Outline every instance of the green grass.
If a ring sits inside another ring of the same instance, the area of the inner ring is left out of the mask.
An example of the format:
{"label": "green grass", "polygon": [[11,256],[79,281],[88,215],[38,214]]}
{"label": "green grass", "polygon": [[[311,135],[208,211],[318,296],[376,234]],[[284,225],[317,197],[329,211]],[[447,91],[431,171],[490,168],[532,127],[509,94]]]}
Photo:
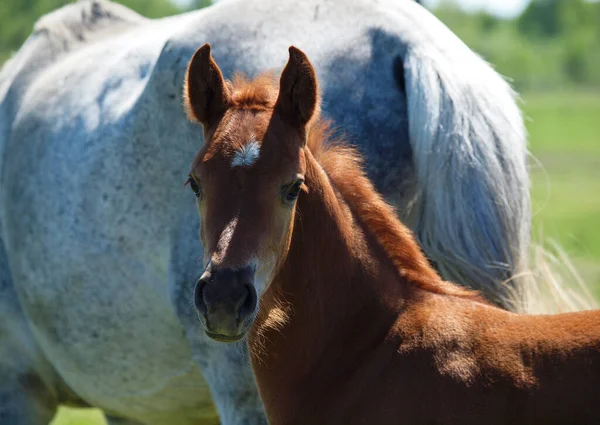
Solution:
{"label": "green grass", "polygon": [[[536,154],[546,153],[589,154],[595,154],[596,158],[600,155],[600,88],[585,89],[581,88],[562,91],[548,91],[537,93],[526,93],[522,95],[523,101],[523,109],[526,115],[526,124],[528,128],[530,137],[530,149]],[[562,165],[571,165],[567,162]]]}
{"label": "green grass", "polygon": [[583,278],[596,294],[600,295],[600,89],[580,90],[523,94],[524,106],[530,137],[530,149],[539,163],[532,161],[531,173],[532,181],[532,203],[534,216],[534,238],[540,235],[555,240],[569,255]]}
{"label": "green grass", "polygon": [[[533,153],[541,162],[543,168],[532,162],[532,190],[534,221],[534,237],[542,231],[544,238],[553,238],[567,251],[586,282],[593,286],[594,292],[600,294],[600,90],[535,93],[525,93],[523,106],[530,135],[530,146]],[[52,425],[106,425],[100,413],[92,410],[62,409]]]}
{"label": "green grass", "polygon": [[76,409],[60,408],[56,417],[50,425],[107,425],[103,415],[98,409]]}

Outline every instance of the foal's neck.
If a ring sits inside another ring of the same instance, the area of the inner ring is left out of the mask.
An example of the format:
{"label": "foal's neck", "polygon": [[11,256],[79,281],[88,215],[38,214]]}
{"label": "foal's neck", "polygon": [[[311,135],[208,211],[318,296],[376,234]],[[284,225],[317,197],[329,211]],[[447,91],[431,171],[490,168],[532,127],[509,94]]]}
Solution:
{"label": "foal's neck", "polygon": [[[436,273],[430,268],[411,235],[397,220],[393,212],[374,190],[355,162],[340,149],[340,156],[330,153],[322,167],[307,148],[307,175],[308,193],[302,193],[298,201],[296,219],[289,253],[280,271],[262,300],[261,313],[251,342],[258,351],[264,351],[264,356],[303,356],[301,363],[308,369],[297,373],[309,373],[315,359],[321,366],[328,356],[337,362],[344,362],[338,358],[350,345],[360,351],[359,344],[370,346],[383,341],[396,319],[405,299],[413,293],[414,287],[406,283],[411,279],[439,280]],[[402,246],[401,254],[407,267],[400,270],[386,251],[371,228],[364,223],[365,213],[356,209],[373,208],[379,220],[375,225],[382,234],[390,231],[389,226],[400,226],[405,235],[404,240],[394,240],[395,244]],[[285,346],[288,351],[299,347],[297,352],[283,354],[280,349]],[[376,209],[382,205],[389,210],[387,215]],[[357,199],[346,199],[346,195],[360,197],[361,205]],[[280,338],[286,340],[283,345],[277,346]],[[273,360],[264,360],[272,366]],[[261,350],[261,344],[269,345]]]}
{"label": "foal's neck", "polygon": [[[469,292],[441,280],[425,259],[410,231],[399,222],[393,210],[382,199],[365,176],[355,156],[342,148],[334,148],[330,151],[313,153],[306,151],[308,193],[300,194],[289,252],[279,273],[261,299],[260,313],[249,336],[253,368],[265,407],[272,423],[284,423],[307,406],[312,406],[340,390],[340,385],[351,385],[355,376],[378,355],[388,356],[396,350],[388,342],[395,337],[397,323],[402,311],[408,311],[408,302],[425,299],[420,295],[431,293],[469,297]],[[319,388],[314,387],[314,378],[319,376]]]}

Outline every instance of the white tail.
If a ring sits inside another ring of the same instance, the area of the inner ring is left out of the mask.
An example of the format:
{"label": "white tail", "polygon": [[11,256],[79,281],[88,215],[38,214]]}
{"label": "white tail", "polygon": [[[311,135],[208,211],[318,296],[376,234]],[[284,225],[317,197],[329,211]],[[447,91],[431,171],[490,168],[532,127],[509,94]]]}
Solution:
{"label": "white tail", "polygon": [[511,310],[530,313],[545,313],[593,308],[596,304],[564,253],[556,245],[554,255],[539,246],[534,246],[530,261],[531,214],[527,160],[526,132],[515,93],[505,80],[432,15],[419,6],[406,4],[405,11],[420,21],[428,33],[408,42],[402,61],[408,108],[409,135],[413,154],[414,171],[413,196],[399,208],[401,217],[415,232],[425,252],[446,279],[465,284],[480,290],[489,298]]}
{"label": "white tail", "polygon": [[582,279],[565,251],[556,242],[549,242],[549,248],[534,243],[532,247],[531,270],[517,277],[523,281],[518,286],[519,290],[509,292],[507,302],[514,306],[514,311],[530,314],[551,314],[584,310],[599,309],[600,305],[590,292],[588,287]]}

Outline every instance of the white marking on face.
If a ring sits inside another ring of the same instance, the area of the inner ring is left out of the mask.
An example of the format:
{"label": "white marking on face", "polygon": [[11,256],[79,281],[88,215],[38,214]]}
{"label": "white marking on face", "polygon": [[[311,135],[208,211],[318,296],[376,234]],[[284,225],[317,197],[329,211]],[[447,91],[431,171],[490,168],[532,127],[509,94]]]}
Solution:
{"label": "white marking on face", "polygon": [[250,167],[258,160],[260,153],[260,144],[256,141],[252,141],[244,146],[238,151],[234,155],[232,159],[231,166],[233,168],[239,166],[246,167]]}
{"label": "white marking on face", "polygon": [[233,235],[238,222],[238,217],[236,216],[231,220],[223,230],[220,236],[219,240],[217,244],[217,251],[220,258],[217,259],[221,260],[225,255]]}

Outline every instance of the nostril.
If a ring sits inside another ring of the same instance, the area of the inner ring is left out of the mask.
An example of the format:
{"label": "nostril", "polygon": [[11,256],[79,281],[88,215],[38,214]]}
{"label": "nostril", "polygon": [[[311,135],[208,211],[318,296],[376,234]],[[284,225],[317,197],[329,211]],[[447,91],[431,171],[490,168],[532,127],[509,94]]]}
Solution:
{"label": "nostril", "polygon": [[207,306],[204,299],[204,289],[208,282],[203,279],[199,279],[195,287],[194,292],[194,304],[196,309],[202,316],[206,316],[207,312]]}
{"label": "nostril", "polygon": [[255,310],[257,297],[256,296],[256,292],[253,286],[249,284],[245,284],[244,286],[246,290],[238,311],[238,320],[241,321],[245,319],[253,314]]}

